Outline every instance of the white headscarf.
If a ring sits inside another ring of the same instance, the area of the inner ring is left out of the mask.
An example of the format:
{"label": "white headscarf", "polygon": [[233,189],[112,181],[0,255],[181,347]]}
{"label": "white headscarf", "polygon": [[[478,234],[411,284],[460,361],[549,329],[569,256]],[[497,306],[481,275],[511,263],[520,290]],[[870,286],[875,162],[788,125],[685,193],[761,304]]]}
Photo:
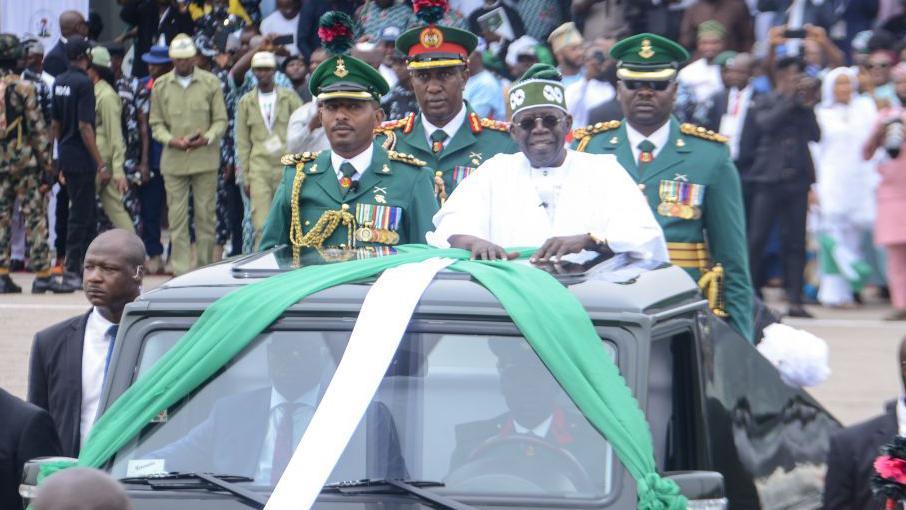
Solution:
{"label": "white headscarf", "polygon": [[858,88],[859,88],[857,72],[853,68],[847,67],[838,67],[831,70],[824,76],[821,87],[821,107],[828,108],[835,106],[837,104],[835,100],[833,91],[835,83],[840,76],[846,76],[850,79],[852,86],[852,94],[849,105],[851,105],[858,95]]}

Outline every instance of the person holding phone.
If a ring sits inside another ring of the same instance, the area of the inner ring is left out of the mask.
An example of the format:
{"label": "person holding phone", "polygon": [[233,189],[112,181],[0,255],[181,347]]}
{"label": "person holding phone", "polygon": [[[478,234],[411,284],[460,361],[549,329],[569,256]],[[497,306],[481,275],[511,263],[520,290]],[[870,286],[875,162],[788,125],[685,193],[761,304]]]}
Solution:
{"label": "person holding phone", "polygon": [[299,23],[299,16],[301,8],[301,4],[300,0],[276,0],[276,10],[261,21],[260,32],[265,35],[272,34],[277,34],[273,41],[274,45],[284,49],[291,55],[298,55],[299,51],[296,41],[296,35]]}
{"label": "person holding phone", "polygon": [[218,169],[220,165],[220,139],[224,134],[227,124],[227,116],[220,80],[214,75],[195,66],[196,47],[189,35],[179,34],[169,46],[169,55],[173,62],[174,69],[155,80],[151,95],[150,125],[154,139],[164,146],[161,162],[161,167],[166,193],[172,248],[171,259],[175,275],[186,273],[193,268],[190,247],[188,207],[190,192],[193,196],[196,239],[196,265],[201,266],[212,262],[214,241],[215,201]]}

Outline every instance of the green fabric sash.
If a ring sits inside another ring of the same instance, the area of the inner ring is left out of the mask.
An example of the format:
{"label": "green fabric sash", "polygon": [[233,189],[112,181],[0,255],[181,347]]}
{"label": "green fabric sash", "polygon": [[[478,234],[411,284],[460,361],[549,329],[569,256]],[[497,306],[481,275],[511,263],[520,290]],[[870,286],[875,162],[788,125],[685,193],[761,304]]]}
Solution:
{"label": "green fabric sash", "polygon": [[[500,261],[470,261],[468,251],[457,249],[438,249],[420,245],[399,246],[399,255],[302,268],[265,279],[232,292],[209,306],[182,339],[156,363],[148,373],[137,380],[99,419],[92,430],[78,460],[80,466],[101,467],[121,448],[134,438],[158,414],[201,385],[227,363],[292,305],[312,294],[331,287],[373,277],[388,268],[438,257],[458,259],[450,268],[469,274],[497,298],[532,347],[580,410],[610,443],[618,457],[637,483],[638,507],[643,510],[678,510],[686,508],[686,501],[673,481],[661,478],[656,472],[650,430],[644,415],[617,367],[610,358],[580,301],[551,275],[529,265]],[[49,465],[42,472],[42,478],[69,465]],[[519,249],[520,258],[528,257],[535,249]]]}

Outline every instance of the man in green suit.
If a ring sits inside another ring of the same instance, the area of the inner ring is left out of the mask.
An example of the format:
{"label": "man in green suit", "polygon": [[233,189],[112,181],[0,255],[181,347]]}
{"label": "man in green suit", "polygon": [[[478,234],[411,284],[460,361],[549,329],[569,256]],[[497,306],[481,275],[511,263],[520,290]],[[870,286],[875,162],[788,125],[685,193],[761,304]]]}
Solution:
{"label": "man in green suit", "polygon": [[438,208],[432,185],[433,171],[417,158],[385,149],[373,140],[373,131],[384,118],[378,101],[390,88],[382,76],[367,63],[344,54],[348,47],[343,35],[352,33],[352,20],[343,13],[329,12],[321,18],[319,34],[329,37],[324,46],[336,54],[318,66],[310,79],[310,91],[319,103],[319,114],[331,147],[328,151],[285,155],[281,162],[286,165],[262,232],[261,248],[266,249],[282,244],[290,244],[296,254],[304,248],[377,248],[409,243],[425,243],[425,233],[433,228],[432,219]]}
{"label": "man in green suit", "polygon": [[463,99],[463,92],[469,76],[467,65],[468,57],[477,45],[478,39],[472,32],[436,24],[442,12],[436,9],[416,7],[416,16],[426,24],[406,31],[396,40],[396,48],[407,56],[407,64],[420,112],[382,125],[377,132],[377,139],[388,149],[409,153],[425,161],[435,170],[435,191],[441,203],[450,195],[458,184],[486,160],[499,153],[517,153],[518,148],[510,136],[508,123],[479,117]]}
{"label": "man in green suit", "polygon": [[611,49],[611,55],[618,63],[618,98],[626,116],[625,120],[602,123],[575,130],[574,137],[577,150],[593,153],[614,154],[643,191],[665,234],[672,263],[684,268],[698,281],[715,314],[726,317],[734,328],[750,341],[753,336],[753,293],[748,267],[743,203],[739,176],[730,156],[725,137],[700,127],[679,123],[671,114],[676,96],[677,85],[675,80],[678,67],[690,57],[683,48],[672,41],[653,34],[644,33],[620,41]]}

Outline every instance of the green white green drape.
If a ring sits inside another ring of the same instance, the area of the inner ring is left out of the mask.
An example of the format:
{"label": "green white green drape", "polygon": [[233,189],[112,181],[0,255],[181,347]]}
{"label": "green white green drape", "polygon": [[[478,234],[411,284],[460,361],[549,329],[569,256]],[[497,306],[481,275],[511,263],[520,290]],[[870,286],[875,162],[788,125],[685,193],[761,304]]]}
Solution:
{"label": "green white green drape", "polygon": [[[638,508],[645,510],[680,510],[687,506],[674,481],[660,478],[656,471],[650,431],[644,415],[619,371],[606,352],[587,314],[578,299],[548,273],[524,264],[500,261],[490,262],[469,260],[470,253],[457,249],[437,249],[419,245],[399,246],[399,255],[302,268],[272,277],[236,290],[212,304],[185,335],[149,372],[134,383],[97,421],[79,457],[78,465],[100,467],[133,438],[158,414],[201,385],[295,303],[314,293],[331,287],[372,277],[389,268],[437,257],[456,258],[450,269],[468,273],[497,298],[532,347],[577,406],[610,443],[620,460],[637,482]],[[48,466],[42,477],[68,465]],[[520,256],[527,257],[534,249],[521,249]]]}

